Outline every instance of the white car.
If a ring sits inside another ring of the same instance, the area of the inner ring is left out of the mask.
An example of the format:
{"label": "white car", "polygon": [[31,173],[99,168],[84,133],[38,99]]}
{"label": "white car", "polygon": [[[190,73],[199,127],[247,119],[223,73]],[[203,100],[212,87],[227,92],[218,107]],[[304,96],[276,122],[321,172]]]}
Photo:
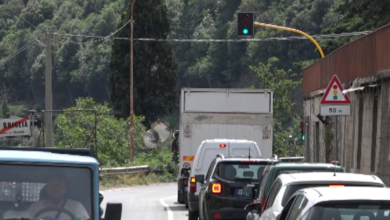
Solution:
{"label": "white car", "polygon": [[274,182],[267,197],[267,198],[263,213],[259,217],[259,212],[253,209],[252,213],[256,220],[276,220],[276,217],[280,214],[290,197],[297,191],[304,188],[325,186],[330,187],[359,186],[386,187],[382,180],[378,177],[374,175],[370,175],[350,173],[315,172],[308,173],[281,174]]}
{"label": "white car", "polygon": [[390,188],[366,187],[334,187],[316,187],[314,188],[306,188],[298,191],[290,198],[282,212],[277,218],[279,220],[325,220],[330,219],[341,220],[357,220],[361,219],[374,220],[386,220],[390,219]]}

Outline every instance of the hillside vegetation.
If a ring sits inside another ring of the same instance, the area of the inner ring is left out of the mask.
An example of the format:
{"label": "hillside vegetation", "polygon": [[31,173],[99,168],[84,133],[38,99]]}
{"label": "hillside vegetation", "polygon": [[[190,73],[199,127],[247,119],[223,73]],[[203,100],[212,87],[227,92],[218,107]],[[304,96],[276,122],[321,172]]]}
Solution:
{"label": "hillside vegetation", "polygon": [[[139,0],[135,5],[134,78],[137,154],[152,153],[143,146],[143,133],[158,121],[167,122],[173,130],[178,127],[178,98],[181,87],[231,88],[270,88],[275,90],[275,154],[287,154],[288,135],[299,136],[299,122],[302,114],[301,69],[320,58],[317,48],[308,40],[294,40],[251,42],[211,42],[212,39],[236,39],[236,13],[240,11],[250,11],[255,13],[256,21],[295,28],[311,34],[335,33],[374,30],[390,21],[390,2],[381,0],[359,1],[337,0],[230,0],[226,1],[206,0]],[[99,157],[108,166],[128,164],[128,148],[129,86],[129,17],[129,0],[0,0],[0,85],[1,117],[25,116],[28,109],[44,110],[45,80],[45,39],[47,31],[52,32],[53,84],[53,109],[97,108],[100,112],[97,136],[100,149]],[[56,114],[56,146],[80,147],[89,133],[88,123],[93,115]],[[326,55],[359,36],[333,39],[318,39]],[[297,34],[272,29],[256,27],[256,38],[287,37]],[[141,41],[137,38],[210,39],[210,42]],[[7,139],[2,141],[2,145],[31,144],[31,140],[25,141]],[[163,151],[160,156],[166,159],[154,162],[156,167],[168,162],[169,151]],[[78,122],[71,126],[67,123],[72,120]],[[163,148],[168,150],[169,140]],[[144,161],[150,157],[139,156]],[[34,135],[38,140],[38,131]]]}

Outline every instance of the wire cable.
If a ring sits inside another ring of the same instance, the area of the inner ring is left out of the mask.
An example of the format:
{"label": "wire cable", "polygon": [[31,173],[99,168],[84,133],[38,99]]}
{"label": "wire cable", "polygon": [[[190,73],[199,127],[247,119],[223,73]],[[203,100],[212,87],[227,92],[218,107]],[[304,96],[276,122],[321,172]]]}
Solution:
{"label": "wire cable", "polygon": [[5,58],[1,60],[0,61],[0,67],[2,67],[6,62],[19,54],[24,51],[29,47],[35,43],[37,43],[37,40],[35,39],[32,41],[31,41],[17,50],[15,51],[11,54]]}
{"label": "wire cable", "polygon": [[[291,36],[289,37],[280,37],[258,38],[232,39],[173,39],[143,38],[135,38],[132,40],[141,41],[158,41],[179,42],[250,42],[273,41],[280,41],[293,40],[297,40],[308,39],[303,36]],[[101,41],[106,40],[130,40],[130,38],[124,37],[114,37],[112,36],[120,30],[120,28],[112,34],[108,36],[86,35],[79,34],[59,33],[54,33],[55,35],[62,36],[74,37],[83,38],[97,38],[98,40],[93,41],[77,42],[73,43],[92,43]],[[342,33],[338,34],[328,34],[310,35],[314,38],[334,38],[343,37],[358,36],[368,34],[373,31],[363,31],[361,32]],[[122,28],[129,22],[127,22]]]}

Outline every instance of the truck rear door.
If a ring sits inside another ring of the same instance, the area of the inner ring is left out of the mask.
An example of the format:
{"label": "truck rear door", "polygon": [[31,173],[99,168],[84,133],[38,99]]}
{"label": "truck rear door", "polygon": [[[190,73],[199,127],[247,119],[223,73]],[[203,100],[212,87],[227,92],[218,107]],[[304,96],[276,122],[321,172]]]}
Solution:
{"label": "truck rear door", "polygon": [[233,141],[229,142],[229,155],[232,156],[249,156],[249,152],[250,152],[250,156],[254,157],[258,157],[262,156],[260,151],[258,147],[253,143],[249,142],[240,142]]}

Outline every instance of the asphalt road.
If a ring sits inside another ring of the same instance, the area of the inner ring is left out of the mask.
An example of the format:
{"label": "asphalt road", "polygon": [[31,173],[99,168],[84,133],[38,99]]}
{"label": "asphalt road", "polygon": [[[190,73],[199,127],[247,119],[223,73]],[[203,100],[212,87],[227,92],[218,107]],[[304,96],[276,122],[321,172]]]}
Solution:
{"label": "asphalt road", "polygon": [[177,203],[177,183],[171,183],[169,184],[162,184],[118,189],[102,191],[104,198],[102,204],[102,208],[105,209],[107,202],[122,202],[122,220],[146,220],[150,219],[157,220],[188,220],[188,211],[184,205]]}

